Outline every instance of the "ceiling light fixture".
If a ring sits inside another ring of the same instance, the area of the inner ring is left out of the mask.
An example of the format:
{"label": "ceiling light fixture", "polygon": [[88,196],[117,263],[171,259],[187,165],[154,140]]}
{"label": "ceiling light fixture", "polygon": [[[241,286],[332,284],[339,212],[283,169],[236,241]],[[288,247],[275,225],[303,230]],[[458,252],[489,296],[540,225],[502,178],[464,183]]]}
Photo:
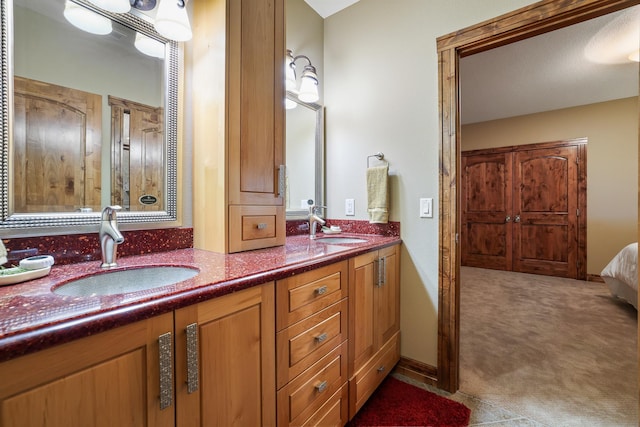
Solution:
{"label": "ceiling light fixture", "polygon": [[161,35],[171,40],[182,42],[192,39],[192,32],[186,8],[186,0],[162,0],[159,5],[154,24],[156,31]]}
{"label": "ceiling light fixture", "polygon": [[[294,57],[291,50],[287,50],[285,61],[285,76],[286,90],[297,93],[298,98],[303,102],[312,103],[319,100],[318,85],[318,80],[316,68],[312,64],[309,58],[304,55],[298,55]],[[295,69],[296,71],[296,66],[295,62],[299,59],[304,59],[309,63],[304,66],[300,79],[300,87],[296,92],[297,83]]]}
{"label": "ceiling light fixture", "polygon": [[72,25],[82,30],[93,34],[104,35],[111,33],[112,29],[112,24],[110,19],[69,0],[66,0],[63,15]]}

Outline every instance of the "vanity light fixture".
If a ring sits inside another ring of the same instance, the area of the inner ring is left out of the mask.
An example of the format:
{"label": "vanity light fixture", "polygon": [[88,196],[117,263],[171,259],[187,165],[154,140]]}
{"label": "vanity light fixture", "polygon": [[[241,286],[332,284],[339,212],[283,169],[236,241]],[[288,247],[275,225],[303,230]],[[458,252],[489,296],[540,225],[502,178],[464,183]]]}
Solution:
{"label": "vanity light fixture", "polygon": [[632,53],[628,56],[629,60],[637,62],[640,62],[640,50],[636,50],[636,51]]}
{"label": "vanity light fixture", "polygon": [[163,59],[165,58],[165,45],[158,41],[139,32],[136,32],[135,40],[134,45],[139,51],[149,56],[158,58]]}
{"label": "vanity light fixture", "polygon": [[[294,57],[291,50],[287,50],[285,62],[286,88],[289,91],[296,92],[300,100],[304,102],[311,103],[315,102],[319,100],[318,87],[318,81],[316,69],[312,64],[309,58],[304,55],[298,55]],[[300,80],[300,88],[296,91],[297,84],[295,72],[296,66],[295,62],[300,59],[305,59],[308,63],[303,69]]]}
{"label": "vanity light fixture", "polygon": [[131,6],[129,0],[88,0],[96,6],[104,10],[114,13],[125,13],[129,11]]}
{"label": "vanity light fixture", "polygon": [[110,19],[69,0],[66,0],[63,15],[72,25],[82,30],[93,34],[104,35],[111,33],[112,29],[112,24]]}
{"label": "vanity light fixture", "polygon": [[162,0],[159,5],[154,24],[156,31],[163,36],[171,40],[182,42],[192,39],[192,32],[186,8],[186,0]]}

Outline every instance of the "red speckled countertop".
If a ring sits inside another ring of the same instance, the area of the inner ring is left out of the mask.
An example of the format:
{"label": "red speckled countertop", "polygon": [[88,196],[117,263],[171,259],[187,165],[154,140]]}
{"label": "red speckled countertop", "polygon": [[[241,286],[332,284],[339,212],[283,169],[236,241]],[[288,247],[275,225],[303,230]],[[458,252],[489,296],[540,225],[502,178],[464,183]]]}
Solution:
{"label": "red speckled countertop", "polygon": [[341,236],[367,239],[366,243],[346,244],[325,244],[319,236],[318,241],[312,241],[305,235],[287,237],[286,245],[277,247],[233,254],[223,254],[195,249],[182,249],[152,254],[119,258],[117,269],[129,269],[142,266],[163,265],[196,267],[201,271],[197,276],[176,284],[132,293],[102,296],[80,297],[63,296],[52,293],[52,289],[76,278],[102,272],[99,261],[54,266],[48,276],[27,282],[0,287],[0,362],[12,358],[167,312],[172,310],[270,281],[290,276],[376,249],[400,243],[399,237],[375,235],[346,235]]}

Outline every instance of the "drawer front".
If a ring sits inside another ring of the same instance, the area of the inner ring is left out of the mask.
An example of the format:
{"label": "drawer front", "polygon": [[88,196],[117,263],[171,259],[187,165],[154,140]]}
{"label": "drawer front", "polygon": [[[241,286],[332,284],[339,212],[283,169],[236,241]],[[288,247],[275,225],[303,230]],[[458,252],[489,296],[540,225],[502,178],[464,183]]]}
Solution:
{"label": "drawer front", "polygon": [[400,358],[400,346],[399,333],[396,333],[381,349],[350,381],[350,418],[352,418],[391,371]]}
{"label": "drawer front", "polygon": [[334,395],[330,397],[327,401],[315,414],[300,425],[312,427],[320,426],[327,427],[342,427],[348,422],[348,384],[344,384],[341,389],[337,391]]}
{"label": "drawer front", "polygon": [[277,331],[281,330],[339,301],[347,296],[348,263],[344,261],[297,275],[277,282]]}
{"label": "drawer front", "polygon": [[[339,391],[347,384],[347,356],[348,346],[345,342],[338,346],[284,387],[278,393],[278,409],[279,425],[303,425],[309,418],[324,418],[318,412]],[[336,410],[331,405],[325,409]],[[330,417],[335,419],[335,413]]]}
{"label": "drawer front", "polygon": [[345,299],[307,318],[284,330],[277,333],[277,353],[278,365],[277,380],[279,388],[294,378],[320,359],[332,349],[347,339],[347,320],[348,300]]}
{"label": "drawer front", "polygon": [[286,236],[286,232],[284,220],[284,208],[276,206],[253,206],[231,205],[229,208],[229,252],[236,252],[280,245],[284,245]]}

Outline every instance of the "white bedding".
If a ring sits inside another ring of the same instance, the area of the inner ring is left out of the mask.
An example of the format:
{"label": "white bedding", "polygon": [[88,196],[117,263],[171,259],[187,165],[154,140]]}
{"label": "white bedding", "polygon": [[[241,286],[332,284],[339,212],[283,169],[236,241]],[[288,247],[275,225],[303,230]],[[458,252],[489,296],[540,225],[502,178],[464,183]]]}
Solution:
{"label": "white bedding", "polygon": [[638,275],[637,271],[638,257],[638,242],[626,245],[607,265],[602,271],[600,275],[609,287],[612,294],[613,295],[626,301],[633,305],[637,310],[638,292]]}

